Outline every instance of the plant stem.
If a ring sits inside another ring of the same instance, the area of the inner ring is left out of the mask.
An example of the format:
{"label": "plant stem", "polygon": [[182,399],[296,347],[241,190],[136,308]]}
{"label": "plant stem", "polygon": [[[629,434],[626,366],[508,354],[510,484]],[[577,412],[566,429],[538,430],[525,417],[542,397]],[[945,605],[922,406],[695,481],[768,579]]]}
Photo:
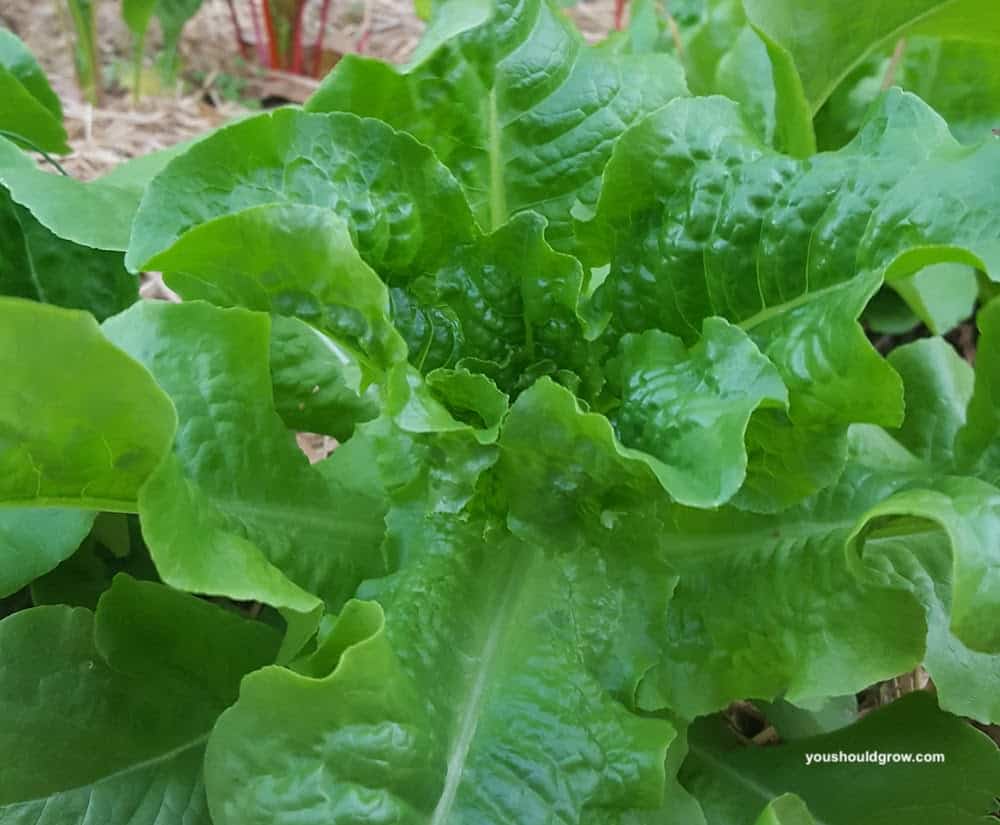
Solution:
{"label": "plant stem", "polygon": [[144,51],[145,32],[135,37],[133,61],[133,102],[138,105],[141,95],[141,87]]}
{"label": "plant stem", "polygon": [[292,34],[291,72],[298,74],[304,74],[303,30],[302,26],[304,9],[306,4],[306,0],[297,0],[294,15]]}
{"label": "plant stem", "polygon": [[881,85],[881,90],[885,91],[894,85],[896,74],[905,54],[907,43],[906,38],[900,38],[896,44]]}
{"label": "plant stem", "polygon": [[273,69],[277,69],[281,68],[281,59],[277,34],[276,33],[269,0],[261,0],[265,28],[267,32],[268,44],[269,67]]}
{"label": "plant stem", "polygon": [[[234,0],[227,0],[227,4],[231,21],[236,39],[239,52],[243,59],[248,59],[249,56],[247,48],[247,44],[243,38],[234,3]],[[251,1],[251,15],[253,15],[252,1]]]}
{"label": "plant stem", "polygon": [[102,101],[100,78],[100,69],[95,31],[96,27],[95,23],[94,8],[88,0],[66,0],[75,32],[74,55],[78,81],[85,99],[93,105],[99,106]]}
{"label": "plant stem", "polygon": [[255,41],[255,47],[258,61],[261,66],[268,66],[268,61],[267,49],[265,45],[263,32],[261,27],[258,9],[255,0],[248,0],[250,9],[251,18]]}
{"label": "plant stem", "polygon": [[48,153],[31,140],[17,133],[0,129],[0,136],[6,137],[26,145],[32,150],[37,152],[63,176],[69,177],[69,175],[61,164],[57,161]]}
{"label": "plant stem", "polygon": [[330,0],[322,0],[320,12],[319,27],[315,43],[313,55],[312,75],[319,79],[322,69],[322,61],[328,15],[330,4]]}
{"label": "plant stem", "polygon": [[619,31],[623,29],[624,13],[626,0],[615,0],[614,11],[614,28]]}

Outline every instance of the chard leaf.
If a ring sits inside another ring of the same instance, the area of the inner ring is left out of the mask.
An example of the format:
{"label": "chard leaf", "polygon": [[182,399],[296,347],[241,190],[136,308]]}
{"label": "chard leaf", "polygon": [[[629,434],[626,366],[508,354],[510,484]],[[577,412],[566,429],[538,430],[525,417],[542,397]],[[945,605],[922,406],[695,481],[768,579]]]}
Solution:
{"label": "chard leaf", "polygon": [[[583,821],[618,822],[660,805],[664,792],[663,759],[674,730],[667,722],[633,716],[607,694],[594,672],[599,659],[588,656],[620,627],[604,606],[608,599],[635,598],[627,570],[613,555],[561,553],[527,545],[475,519],[465,523],[452,516],[429,517],[421,513],[416,518],[401,516],[389,540],[402,561],[401,570],[368,589],[385,607],[368,602],[349,602],[327,642],[322,657],[337,664],[329,675],[309,676],[271,667],[245,680],[239,702],[221,718],[210,741],[206,771],[211,810],[216,823],[286,823],[302,817],[362,822],[376,808],[390,820],[412,823],[548,822],[554,810]],[[427,593],[433,587],[435,608],[428,612]],[[282,735],[274,737],[276,718]]]}
{"label": "chard leaf", "polygon": [[[277,634],[262,624],[249,622],[216,606],[154,584],[118,577],[99,605],[96,616],[86,609],[57,606],[33,608],[10,616],[0,624],[0,703],[5,721],[0,742],[7,753],[17,752],[18,760],[8,761],[0,778],[0,819],[54,825],[96,817],[109,825],[153,825],[167,818],[197,825],[209,825],[201,768],[206,738],[219,712],[235,699],[241,675],[273,660],[278,644]],[[39,685],[44,685],[45,702],[39,702]]]}
{"label": "chard leaf", "polygon": [[125,263],[132,269],[144,267],[154,256],[169,249],[186,231],[216,218],[266,204],[297,204],[330,208],[347,223],[360,256],[387,281],[404,283],[431,267],[454,245],[475,237],[474,221],[458,183],[425,146],[379,122],[341,113],[325,115],[282,109],[225,127],[169,162],[147,189],[135,219]]}
{"label": "chard leaf", "polygon": [[[4,391],[0,398],[0,501],[5,506],[53,507],[62,506],[135,512],[139,490],[167,452],[177,423],[172,403],[142,366],[107,341],[91,315],[13,298],[0,298],[0,372],[4,377]],[[44,336],[45,347],[37,346],[38,336]]]}
{"label": "chard leaf", "polygon": [[38,222],[28,210],[14,203],[6,191],[0,188],[0,294],[26,298],[90,312],[100,321],[122,310],[138,299],[138,281],[125,270],[121,253],[89,248],[61,239]]}
{"label": "chard leaf", "polygon": [[319,606],[317,595],[336,607],[352,593],[359,582],[383,569],[376,549],[381,539],[381,505],[352,489],[350,476],[338,477],[339,457],[312,468],[273,408],[269,367],[270,331],[267,315],[239,309],[222,310],[200,302],[179,304],[141,303],[105,323],[106,335],[144,364],[174,402],[180,423],[172,454],[159,466],[140,493],[139,510],[150,551],[164,582],[180,589],[244,600],[255,600],[305,614]]}
{"label": "chard leaf", "polygon": [[[415,60],[400,70],[376,60],[347,55],[306,105],[311,111],[347,111],[380,119],[428,144],[459,179],[482,228],[497,229],[512,215],[529,208],[549,219],[549,239],[559,247],[566,245],[573,226],[568,216],[575,200],[593,201],[601,171],[619,134],[629,125],[686,91],[681,69],[671,56],[619,54],[588,46],[566,16],[549,0],[498,0],[491,18],[474,28],[467,28],[469,12],[461,2],[444,3],[437,11],[432,41],[418,51]],[[439,30],[446,25],[458,35],[445,41]]]}
{"label": "chard leaf", "polygon": [[[931,695],[914,692],[842,730],[780,746],[763,748],[741,746],[719,717],[698,720],[689,731],[690,754],[682,770],[681,780],[700,802],[710,822],[728,825],[752,825],[762,805],[772,805],[772,813],[794,804],[771,802],[774,797],[792,792],[806,804],[818,823],[834,825],[882,825],[909,821],[917,817],[931,825],[973,825],[994,810],[994,794],[1000,783],[1000,754],[988,738],[961,720],[937,709]],[[944,763],[905,763],[874,764],[826,763],[806,764],[806,757],[837,757],[841,754],[909,754],[944,753]],[[763,818],[763,823],[812,823],[798,805],[800,819]],[[850,785],[850,793],[830,793],[830,788]]]}

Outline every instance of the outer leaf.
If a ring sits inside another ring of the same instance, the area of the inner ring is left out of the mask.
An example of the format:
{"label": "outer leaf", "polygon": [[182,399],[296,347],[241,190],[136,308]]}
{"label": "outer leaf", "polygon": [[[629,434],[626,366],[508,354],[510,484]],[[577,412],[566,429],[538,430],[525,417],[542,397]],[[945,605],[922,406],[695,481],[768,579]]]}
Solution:
{"label": "outer leaf", "polygon": [[[302,817],[363,823],[377,809],[387,820],[410,823],[544,823],[558,810],[567,818],[617,823],[623,811],[658,806],[663,795],[663,757],[674,731],[666,722],[633,716],[609,697],[594,675],[588,653],[618,627],[601,620],[609,585],[617,598],[624,597],[628,565],[581,555],[554,555],[521,544],[475,520],[465,525],[452,518],[421,517],[401,521],[391,540],[405,567],[373,589],[386,608],[364,603],[350,602],[328,642],[337,669],[322,679],[271,668],[246,681],[239,703],[220,720],[209,746],[207,776],[212,813],[218,823],[285,823]],[[433,587],[433,609],[428,611],[428,587]]]}
{"label": "outer leaf", "polygon": [[[69,506],[96,509],[135,511],[138,491],[169,448],[177,421],[172,405],[144,368],[109,343],[91,316],[22,300],[0,298],[0,373],[5,377],[0,399],[0,502],[8,506]],[[59,404],[52,403],[53,388],[58,388]],[[44,336],[45,346],[38,347],[39,336]]]}
{"label": "outer leaf", "polygon": [[945,334],[973,314],[978,290],[978,280],[975,270],[967,265],[952,263],[942,263],[929,266],[908,277],[896,281],[891,285],[903,298],[920,320],[924,322],[934,335]]}
{"label": "outer leaf", "polygon": [[353,592],[359,582],[384,568],[376,549],[381,539],[380,504],[352,494],[351,477],[337,478],[338,458],[313,469],[273,409],[268,361],[270,331],[267,315],[239,310],[222,310],[198,302],[181,304],[141,303],[105,324],[108,336],[149,368],[176,405],[180,424],[172,455],[160,466],[141,492],[139,506],[151,554],[164,581],[181,589],[245,600],[255,600],[305,613],[317,607],[316,593],[336,607]]}
{"label": "outer leaf", "polygon": [[[18,613],[0,623],[0,701],[5,721],[0,740],[7,753],[16,750],[19,759],[8,762],[0,778],[0,820],[54,825],[98,818],[109,825],[153,825],[167,818],[197,825],[209,822],[201,779],[201,763],[205,740],[218,712],[234,699],[240,676],[272,659],[277,647],[277,635],[263,625],[247,622],[214,606],[155,585],[119,578],[98,607],[95,631],[93,614],[83,609],[40,607]],[[38,702],[39,685],[45,685],[45,703]]]}
{"label": "outer leaf", "polygon": [[793,66],[769,53],[768,43],[748,24],[741,0],[705,0],[698,5],[697,23],[679,33],[685,66],[692,91],[699,95],[721,94],[739,102],[759,135],[765,142],[797,156],[807,156],[816,150],[809,107],[799,90],[800,82]]}
{"label": "outer leaf", "polygon": [[[777,367],[789,390],[791,422],[797,427],[841,428],[854,420],[896,424],[902,416],[899,381],[869,346],[855,320],[882,277],[897,278],[949,257],[991,270],[997,234],[991,177],[997,145],[962,153],[941,120],[912,96],[892,92],[853,143],[841,151],[798,162],[771,153],[753,137],[731,103],[717,99],[675,101],[631,130],[619,143],[607,168],[596,218],[583,228],[590,233],[590,265],[610,261],[610,272],[594,294],[594,313],[608,320],[608,337],[655,327],[694,341],[702,319],[718,314],[743,327]],[[804,440],[786,428],[769,433],[767,453],[792,454]],[[801,496],[832,475],[825,471],[798,489]]]}
{"label": "outer leaf", "polygon": [[379,118],[427,143],[459,178],[482,227],[497,229],[513,214],[525,209],[538,210],[550,220],[549,237],[558,246],[565,243],[572,228],[568,212],[577,198],[590,203],[613,144],[625,127],[686,91],[679,65],[669,55],[623,54],[588,47],[566,16],[547,0],[499,0],[492,19],[475,29],[463,31],[468,13],[458,1],[442,5],[437,14],[439,26],[452,15],[457,18],[451,29],[463,32],[437,49],[422,48],[412,63],[400,70],[378,61],[348,56],[341,62],[306,106],[313,111],[349,111]]}
{"label": "outer leaf", "polygon": [[832,732],[855,722],[858,717],[858,703],[856,695],[833,697],[819,704],[813,709],[800,707],[783,700],[768,702],[756,701],[755,704],[765,716],[768,722],[775,727],[782,741],[786,742]]}
{"label": "outer leaf", "polygon": [[[930,478],[937,492],[928,494],[935,500],[920,505],[938,509],[945,530],[886,529],[876,521],[865,532],[865,556],[871,570],[883,584],[896,584],[910,590],[925,608],[928,618],[928,645],[924,665],[934,678],[943,708],[984,721],[1000,718],[1000,707],[994,685],[1000,677],[1000,655],[971,650],[967,641],[981,645],[992,629],[973,633],[962,641],[953,630],[954,616],[969,608],[970,602],[987,596],[994,565],[997,490],[970,479],[946,478],[956,470],[956,434],[962,432],[973,382],[969,367],[943,340],[920,341],[895,350],[890,357],[905,381],[908,416],[904,426],[893,433],[893,441],[879,431],[857,432],[857,458],[883,473],[911,479],[926,487]],[[957,538],[965,549],[954,557],[944,549]],[[877,437],[896,452],[893,458],[880,453]],[[960,571],[976,565],[977,556],[986,574]],[[963,580],[977,583],[963,594],[956,585]],[[894,500],[904,511],[913,494]],[[961,513],[963,539],[956,536],[957,513]],[[994,609],[982,604],[985,617]],[[955,598],[966,601],[956,611]],[[943,491],[951,501],[940,498]]]}
{"label": "outer leaf", "polygon": [[888,46],[907,33],[938,34],[951,38],[984,42],[1000,42],[1000,12],[990,0],[880,0],[874,10],[859,3],[823,0],[805,5],[789,0],[746,0],[747,13],[751,21],[798,70],[805,95],[815,113],[850,72],[872,53]]}
{"label": "outer leaf", "polygon": [[382,368],[405,357],[405,345],[389,320],[390,303],[388,290],[354,248],[347,225],[331,209],[293,204],[269,204],[226,215],[192,229],[168,251],[151,259],[146,265],[171,273],[167,283],[186,299],[205,299],[223,307],[238,306],[299,317],[368,356]]}
{"label": "outer leaf", "polygon": [[381,123],[346,114],[318,115],[284,109],[227,126],[171,161],[148,188],[136,217],[126,263],[132,269],[141,267],[155,255],[170,248],[186,230],[217,217],[271,203],[296,203],[330,208],[347,222],[362,258],[388,280],[407,281],[428,268],[453,245],[474,237],[474,225],[459,185],[424,146]]}
{"label": "outer leaf", "polygon": [[0,184],[6,187],[14,201],[29,210],[38,222],[59,237],[80,245],[98,249],[124,251],[127,244],[130,226],[138,204],[140,192],[100,181],[86,183],[64,176],[43,171],[10,141],[0,137]]}
{"label": "outer leaf", "polygon": [[867,60],[844,80],[816,116],[818,138],[822,148],[835,148],[847,142],[857,130],[871,104],[876,100],[891,69],[893,83],[917,94],[945,118],[956,137],[963,142],[974,145],[988,138],[1000,119],[1000,61],[995,44],[925,37],[907,37],[902,47],[902,60],[895,48],[890,47],[895,59],[887,51]]}
{"label": "outer leaf", "polygon": [[[887,516],[895,517],[887,529],[894,532],[912,525],[912,519],[930,520],[939,524],[952,548],[950,627],[954,634],[973,650],[995,653],[1000,652],[1000,553],[995,540],[1000,533],[1000,491],[974,479],[948,479],[937,484],[937,490],[912,490],[899,493],[868,512],[864,525],[855,530],[850,542],[858,542],[858,550],[863,557],[869,552],[859,540],[870,532],[879,537],[879,521]],[[916,525],[918,534],[922,525]]]}
{"label": "outer leaf", "polygon": [[994,300],[979,313],[978,322],[981,334],[978,344],[975,387],[968,411],[968,420],[958,434],[957,450],[960,468],[974,472],[996,486],[1000,486],[1000,301]]}
{"label": "outer leaf", "polygon": [[59,153],[67,153],[71,150],[66,141],[66,133],[60,121],[54,117],[50,111],[29,92],[9,70],[0,65],[0,94],[5,102],[0,121],[0,127],[7,137],[23,137],[26,149],[36,147],[42,150]]}
{"label": "outer leaf", "polygon": [[138,281],[124,269],[121,253],[92,249],[59,238],[39,223],[28,210],[13,203],[5,191],[0,187],[0,294],[22,297],[66,307],[87,310],[101,320],[120,311],[138,299]]}
{"label": "outer leaf", "polygon": [[[856,579],[847,566],[845,550],[853,520],[864,514],[864,503],[882,501],[893,487],[859,471],[812,501],[777,516],[753,516],[730,509],[703,511],[672,506],[662,495],[646,463],[623,456],[604,417],[581,413],[568,393],[541,383],[518,399],[502,437],[504,487],[509,493],[511,527],[528,541],[581,547],[628,547],[654,537],[680,578],[664,623],[645,612],[633,616],[629,624],[644,631],[626,649],[646,638],[659,664],[647,672],[638,696],[639,705],[650,710],[669,707],[688,719],[726,706],[729,702],[749,696],[771,697],[786,691],[793,702],[847,693],[915,666],[923,650],[922,611],[910,594]],[[627,661],[644,661],[638,653],[626,655]]]}
{"label": "outer leaf", "polygon": [[[988,738],[960,720],[938,710],[931,695],[915,692],[837,732],[770,748],[740,747],[721,719],[712,718],[696,722],[689,732],[690,752],[681,779],[700,801],[710,822],[722,825],[751,825],[760,806],[782,793],[793,792],[807,803],[817,822],[835,825],[885,825],[919,819],[931,825],[974,825],[993,809],[995,792],[1000,783],[1000,754]],[[850,764],[806,764],[806,755],[867,754],[871,752],[912,754],[945,753],[945,763]],[[851,793],[831,793],[830,788],[850,785]],[[796,825],[803,820],[789,819]]]}
{"label": "outer leaf", "polygon": [[94,519],[94,513],[80,510],[42,509],[0,509],[0,597],[10,595],[52,569],[75,552],[89,532]]}
{"label": "outer leaf", "polygon": [[[50,572],[32,582],[30,591],[33,605],[57,604],[96,609],[100,599],[111,586],[115,576],[123,572],[135,579],[156,582],[160,580],[141,535],[138,517],[104,513],[98,515],[94,528],[75,553]],[[108,535],[104,527],[111,519],[124,536]]]}

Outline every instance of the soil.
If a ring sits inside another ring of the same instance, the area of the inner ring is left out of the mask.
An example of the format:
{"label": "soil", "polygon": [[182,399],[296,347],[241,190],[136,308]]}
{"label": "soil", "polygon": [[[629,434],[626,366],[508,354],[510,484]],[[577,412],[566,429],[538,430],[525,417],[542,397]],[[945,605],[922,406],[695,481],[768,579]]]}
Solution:
{"label": "soil", "polygon": [[[63,3],[34,0],[3,0],[0,21],[21,37],[35,53],[62,101],[73,153],[62,163],[69,173],[84,180],[97,177],[122,161],[186,140],[255,108],[286,102],[302,102],[318,84],[311,78],[259,69],[241,57],[226,0],[205,0],[199,12],[187,23],[181,43],[182,76],[176,88],[163,88],[148,56],[143,76],[143,93],[136,103],[130,90],[132,42],[115,0],[95,0],[100,56],[104,74],[104,98],[97,107],[85,102],[78,89],[73,65],[72,30]],[[415,46],[425,26],[415,14],[412,0],[331,0],[326,36],[327,62],[354,50],[395,63],[404,62]],[[583,32],[591,40],[601,39],[613,26],[613,0],[589,0],[570,10]],[[318,0],[310,0],[305,17],[307,43],[316,37]],[[151,56],[158,49],[159,37],[154,19],[146,51]],[[247,0],[234,0],[238,20],[248,21]],[[252,54],[254,33],[242,29],[240,36]]]}

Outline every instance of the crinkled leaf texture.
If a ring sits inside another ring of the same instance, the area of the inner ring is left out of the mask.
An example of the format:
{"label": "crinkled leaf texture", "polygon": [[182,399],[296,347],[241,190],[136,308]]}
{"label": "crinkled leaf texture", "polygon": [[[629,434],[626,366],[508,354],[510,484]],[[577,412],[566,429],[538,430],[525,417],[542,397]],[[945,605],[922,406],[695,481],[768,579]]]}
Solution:
{"label": "crinkled leaf texture", "polygon": [[[91,613],[39,606],[0,623],[0,698],[27,759],[0,777],[0,803],[23,819],[90,808],[111,823],[172,817],[226,825],[326,823],[668,825],[893,821],[902,805],[922,806],[944,824],[989,813],[1000,757],[979,734],[947,713],[1000,721],[1000,541],[997,438],[998,303],[983,307],[975,370],[939,340],[920,341],[883,358],[868,344],[856,319],[878,287],[942,262],[997,273],[999,146],[962,147],[917,97],[890,91],[843,150],[805,157],[777,152],[745,119],[791,150],[778,99],[792,75],[772,69],[773,94],[748,113],[722,98],[680,98],[674,62],[649,58],[634,36],[588,49],[551,3],[441,3],[413,64],[399,71],[365,59],[346,59],[311,104],[330,112],[283,109],[228,126],[196,143],[93,184],[62,183],[0,150],[0,172],[14,202],[55,235],[95,249],[118,249],[140,194],[126,257],[130,268],[158,267],[185,302],[135,305],[97,325],[79,313],[11,299],[0,300],[0,426],[5,513],[0,532],[0,584],[17,588],[73,551],[97,506],[136,511],[160,584],[118,578]],[[802,767],[803,748],[883,744],[924,751],[923,729],[950,755],[943,773],[867,773],[860,802],[827,793],[823,769]],[[744,698],[777,700],[788,744],[759,752],[731,748],[706,716]],[[849,726],[857,707],[832,701],[924,664],[938,689]],[[311,465],[294,445],[293,427],[343,439],[330,457]],[[8,551],[11,523],[23,539],[53,504],[80,518]],[[97,528],[61,572],[90,570],[98,588],[113,567],[92,564]],[[51,573],[32,587],[37,599],[94,600]],[[66,761],[37,766],[64,725],[77,743]],[[256,623],[182,592],[255,606]],[[108,225],[72,214],[77,202],[108,205]],[[26,699],[40,682],[60,699],[56,713]],[[112,737],[109,716],[124,707],[126,720]],[[830,711],[803,719],[790,703]],[[43,328],[52,348],[31,347]],[[48,386],[68,387],[56,406]]]}
{"label": "crinkled leaf texture", "polygon": [[[550,221],[549,237],[562,247],[570,243],[570,210],[575,200],[592,201],[600,173],[622,129],[687,91],[679,65],[667,54],[620,54],[588,46],[562,10],[547,2],[503,0],[490,4],[452,0],[437,8],[434,27],[457,33],[452,38],[427,40],[412,62],[400,70],[380,61],[349,55],[340,63],[306,105],[310,111],[346,111],[378,118],[428,144],[460,181],[481,226],[496,229],[511,215],[526,209],[538,211]],[[481,16],[480,25],[469,25]]]}
{"label": "crinkled leaf texture", "polygon": [[896,91],[885,95],[857,137],[842,150],[798,161],[762,146],[730,101],[714,98],[676,100],[634,127],[618,143],[606,170],[596,213],[579,227],[591,266],[608,266],[588,309],[594,323],[603,323],[609,349],[625,334],[656,328],[694,342],[704,319],[718,314],[742,328],[776,367],[788,390],[788,411],[761,410],[750,421],[747,440],[750,453],[747,481],[739,497],[741,505],[754,510],[777,510],[834,481],[843,462],[846,426],[856,422],[896,425],[903,415],[900,380],[871,347],[855,319],[882,281],[901,278],[931,264],[954,259],[996,275],[998,246],[995,176],[1000,149],[994,140],[971,150],[957,144],[944,122],[915,97]]}
{"label": "crinkled leaf texture", "polygon": [[[490,504],[473,493],[497,454],[465,430],[446,435],[453,448],[441,464],[418,448],[438,442],[445,434],[410,437],[382,421],[362,426],[354,438],[369,442],[394,505],[387,518],[386,554],[394,563],[388,575],[368,581],[357,594],[378,602],[350,601],[313,655],[289,669],[269,668],[246,680],[237,706],[223,715],[212,736],[206,772],[213,815],[219,823],[317,821],[363,822],[376,810],[388,821],[430,823],[495,821],[548,822],[555,810],[572,819],[618,822],[660,805],[664,795],[664,755],[675,731],[666,721],[635,716],[620,702],[635,690],[632,662],[655,660],[655,642],[647,635],[635,636],[635,620],[664,614],[674,578],[656,548],[633,543],[633,553],[622,554],[614,539],[602,545],[543,545],[522,540],[482,510]],[[442,483],[467,501],[461,512],[443,511]],[[397,477],[409,465],[408,479]]]}

